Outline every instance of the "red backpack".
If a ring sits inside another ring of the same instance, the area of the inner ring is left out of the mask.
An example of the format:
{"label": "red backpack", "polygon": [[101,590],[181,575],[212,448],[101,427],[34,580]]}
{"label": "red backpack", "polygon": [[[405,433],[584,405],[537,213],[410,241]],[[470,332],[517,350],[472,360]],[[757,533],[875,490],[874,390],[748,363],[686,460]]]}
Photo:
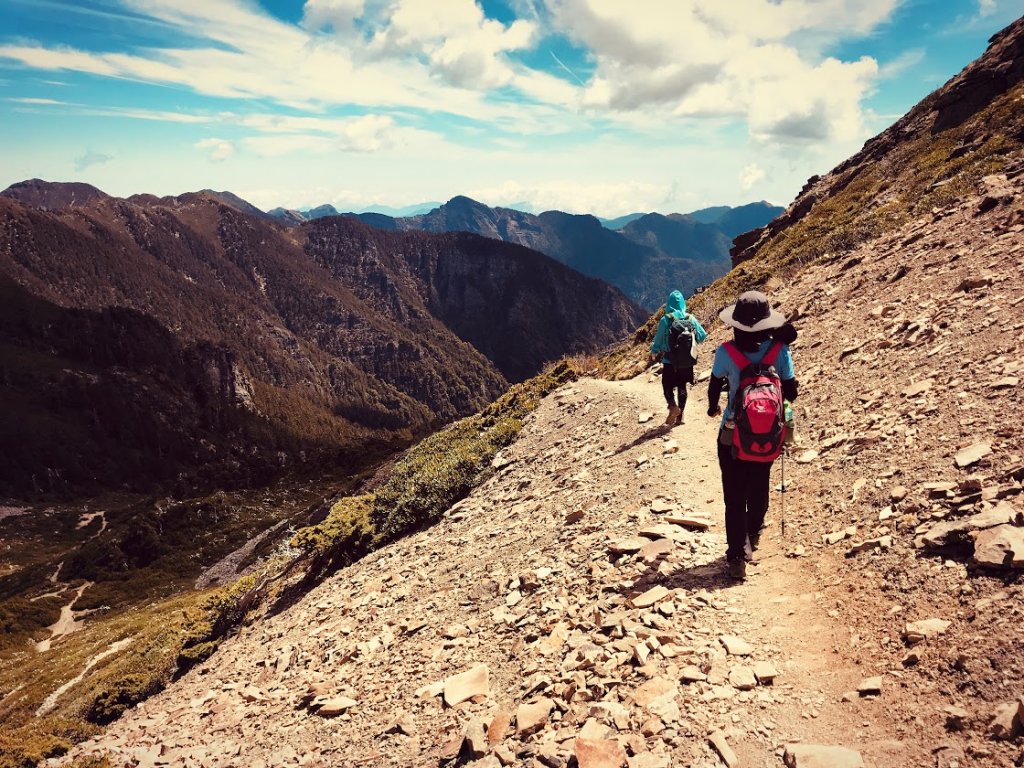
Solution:
{"label": "red backpack", "polygon": [[786,433],[784,403],[780,378],[774,366],[783,345],[777,343],[772,346],[759,363],[753,363],[730,341],[723,345],[730,357],[740,370],[740,383],[734,401],[734,418],[736,425],[733,438],[734,457],[746,461],[771,462],[781,454]]}

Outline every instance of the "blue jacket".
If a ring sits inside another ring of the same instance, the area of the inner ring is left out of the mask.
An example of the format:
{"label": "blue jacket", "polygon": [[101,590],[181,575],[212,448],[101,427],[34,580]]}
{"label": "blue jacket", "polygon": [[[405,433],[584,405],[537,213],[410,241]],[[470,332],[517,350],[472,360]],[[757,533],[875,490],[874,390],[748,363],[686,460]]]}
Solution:
{"label": "blue jacket", "polygon": [[652,355],[663,355],[662,362],[668,364],[668,331],[672,321],[676,317],[682,317],[689,321],[694,330],[694,336],[697,343],[702,343],[707,337],[707,332],[695,317],[687,313],[685,299],[680,291],[672,291],[668,297],[665,307],[665,314],[659,322],[651,350]]}

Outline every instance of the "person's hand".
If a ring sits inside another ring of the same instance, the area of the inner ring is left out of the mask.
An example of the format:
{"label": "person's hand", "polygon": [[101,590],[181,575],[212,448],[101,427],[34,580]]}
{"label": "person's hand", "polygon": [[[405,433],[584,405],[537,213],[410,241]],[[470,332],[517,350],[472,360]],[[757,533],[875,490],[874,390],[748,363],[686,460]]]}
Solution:
{"label": "person's hand", "polygon": [[721,408],[717,405],[711,405],[708,409],[707,413],[709,417],[715,417],[721,414]]}

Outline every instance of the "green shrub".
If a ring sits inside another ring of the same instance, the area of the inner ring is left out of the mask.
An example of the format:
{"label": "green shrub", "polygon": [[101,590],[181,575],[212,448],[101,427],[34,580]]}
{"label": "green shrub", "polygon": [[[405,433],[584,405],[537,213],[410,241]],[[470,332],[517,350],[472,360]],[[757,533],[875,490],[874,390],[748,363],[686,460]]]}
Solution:
{"label": "green shrub", "polygon": [[318,525],[300,530],[292,539],[292,545],[313,556],[308,573],[313,579],[351,563],[374,548],[436,522],[447,509],[464,497],[485,478],[496,452],[512,443],[522,428],[524,417],[539,405],[541,399],[562,384],[575,379],[578,373],[570,363],[563,361],[534,378],[515,386],[481,413],[461,420],[424,439],[395,464],[387,480],[372,494],[342,498],[333,505],[327,517]]}

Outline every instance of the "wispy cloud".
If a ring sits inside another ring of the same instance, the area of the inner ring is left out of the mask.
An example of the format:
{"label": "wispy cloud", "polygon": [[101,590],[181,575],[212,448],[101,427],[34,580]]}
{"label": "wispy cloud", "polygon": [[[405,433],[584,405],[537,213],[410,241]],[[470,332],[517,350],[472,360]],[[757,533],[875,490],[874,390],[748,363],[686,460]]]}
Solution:
{"label": "wispy cloud", "polygon": [[48,98],[24,97],[17,97],[15,98],[9,98],[8,101],[15,103],[29,105],[65,105],[68,103]]}
{"label": "wispy cloud", "polygon": [[208,159],[214,162],[222,162],[235,154],[236,148],[233,142],[224,139],[216,138],[206,138],[195,143],[196,148],[206,151]]}
{"label": "wispy cloud", "polygon": [[74,164],[75,170],[80,172],[92,166],[105,164],[114,159],[113,156],[104,153],[92,151],[88,151],[75,159]]}
{"label": "wispy cloud", "polygon": [[756,162],[745,166],[740,176],[739,181],[740,188],[744,191],[748,191],[765,178],[766,173]]}
{"label": "wispy cloud", "polygon": [[878,71],[878,75],[879,79],[889,79],[901,76],[908,70],[918,65],[925,59],[926,51],[922,48],[915,48],[906,51],[881,66]]}

